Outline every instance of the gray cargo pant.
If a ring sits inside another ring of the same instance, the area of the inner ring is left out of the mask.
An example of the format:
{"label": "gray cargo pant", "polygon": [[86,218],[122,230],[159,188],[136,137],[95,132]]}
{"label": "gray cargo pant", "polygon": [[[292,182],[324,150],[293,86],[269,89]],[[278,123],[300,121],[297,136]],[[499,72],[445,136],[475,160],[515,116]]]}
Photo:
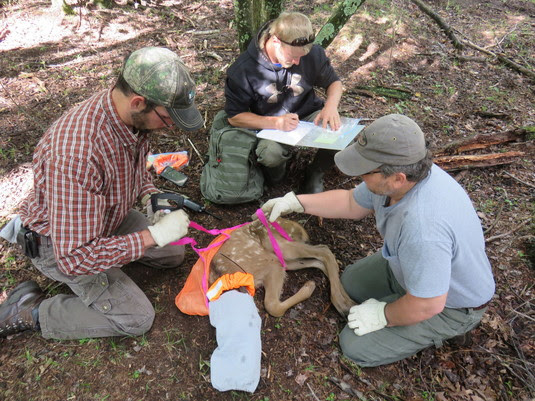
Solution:
{"label": "gray cargo pant", "polygon": [[[135,336],[144,334],[151,328],[155,315],[154,307],[141,289],[119,268],[114,268],[92,275],[65,275],[58,269],[50,239],[42,236],[39,248],[40,257],[31,260],[38,270],[51,279],[67,284],[75,294],[64,294],[56,295],[43,301],[39,309],[39,317],[43,338],[70,339],[131,335]],[[178,266],[184,258],[184,247],[171,245],[161,248],[149,248],[138,262],[154,268],[173,268]],[[148,222],[145,216],[132,209],[114,234],[119,235],[140,231],[147,228]]]}
{"label": "gray cargo pant", "polygon": [[[340,334],[339,343],[344,354],[362,367],[371,367],[391,363],[408,357],[424,349],[434,345],[439,348],[444,340],[466,333],[478,325],[486,308],[475,310],[471,308],[463,308],[457,309],[445,308],[441,313],[414,325],[406,326],[386,327],[382,329],[359,337],[346,325]],[[407,293],[399,284],[395,278],[387,262],[379,252],[346,267],[341,277],[341,281],[349,296],[360,304],[371,297],[389,304]]]}

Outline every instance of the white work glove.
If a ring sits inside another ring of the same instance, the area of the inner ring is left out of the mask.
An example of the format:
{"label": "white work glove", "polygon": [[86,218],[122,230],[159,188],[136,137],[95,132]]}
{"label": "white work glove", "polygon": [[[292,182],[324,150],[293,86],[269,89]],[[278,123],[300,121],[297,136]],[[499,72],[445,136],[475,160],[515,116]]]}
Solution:
{"label": "white work glove", "polygon": [[356,335],[361,336],[371,332],[379,330],[387,326],[387,322],[384,310],[387,303],[371,298],[362,303],[362,304],[351,307],[348,317],[348,327],[355,330],[354,331]]}
{"label": "white work glove", "polygon": [[[281,197],[268,200],[261,208],[264,213],[269,216],[269,221],[273,222],[279,217],[293,212],[297,212],[301,213],[304,212],[304,209],[294,192],[290,192]],[[257,215],[253,215],[253,219],[255,219]]]}
{"label": "white work glove", "polygon": [[[154,224],[160,220],[164,216],[169,213],[169,210],[161,209],[154,212],[152,207],[151,196],[159,192],[154,193],[145,195],[142,199],[142,204],[145,204],[147,218],[151,224]],[[167,199],[160,199],[159,204],[163,206],[168,206],[171,210],[172,206]]]}
{"label": "white work glove", "polygon": [[180,209],[167,214],[153,225],[148,227],[149,230],[154,240],[160,248],[181,238],[187,234],[189,223],[190,222],[188,216],[184,210]]}

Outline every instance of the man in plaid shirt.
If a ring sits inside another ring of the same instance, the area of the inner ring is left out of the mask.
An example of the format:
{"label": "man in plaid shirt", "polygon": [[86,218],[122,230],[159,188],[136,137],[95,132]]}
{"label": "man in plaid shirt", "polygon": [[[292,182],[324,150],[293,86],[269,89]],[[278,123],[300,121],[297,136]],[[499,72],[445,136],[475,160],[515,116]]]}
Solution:
{"label": "man in plaid shirt", "polygon": [[74,294],[60,294],[48,299],[34,281],[27,281],[16,287],[0,307],[0,337],[27,329],[40,330],[45,338],[68,339],[128,335],[141,335],[151,328],[155,313],[152,304],[138,286],[121,270],[121,266],[136,260],[154,268],[169,268],[178,266],[184,258],[184,247],[167,245],[187,234],[189,219],[183,210],[171,212],[157,221],[150,221],[142,214],[132,209],[138,198],[146,203],[152,193],[158,192],[145,166],[149,150],[148,131],[174,125],[189,131],[201,128],[203,121],[194,103],[195,87],[186,67],[175,53],[165,48],[147,47],[133,52],[125,61],[122,71],[114,87],[95,95],[66,113],[50,127],[38,144],[33,157],[34,189],[22,206],[18,226],[34,235],[37,251],[32,255],[32,262],[45,276],[68,285]]}

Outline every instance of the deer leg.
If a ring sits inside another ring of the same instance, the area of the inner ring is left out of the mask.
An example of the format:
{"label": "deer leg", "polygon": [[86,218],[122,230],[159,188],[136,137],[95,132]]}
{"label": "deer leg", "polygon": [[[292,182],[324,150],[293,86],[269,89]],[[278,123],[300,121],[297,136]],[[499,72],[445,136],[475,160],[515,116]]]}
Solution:
{"label": "deer leg", "polygon": [[286,261],[286,269],[291,271],[298,270],[306,268],[317,268],[323,271],[324,271],[325,268],[322,262],[318,259],[306,258],[307,259],[287,260]]}
{"label": "deer leg", "polygon": [[285,272],[279,267],[272,267],[272,272],[265,277],[263,283],[265,290],[264,306],[269,314],[275,317],[280,317],[291,307],[309,298],[315,289],[315,283],[312,281],[307,281],[298,292],[281,302],[280,298],[285,277]]}
{"label": "deer leg", "polygon": [[[344,289],[340,281],[338,264],[334,256],[328,247],[321,245],[316,246],[303,243],[285,241],[281,246],[281,250],[288,264],[288,269],[294,270],[306,267],[316,267],[323,271],[325,275],[329,278],[330,285],[331,301],[339,313],[345,317],[351,307],[356,304],[348,295]],[[320,263],[308,263],[309,259],[316,259]],[[307,261],[301,264],[300,260]]]}

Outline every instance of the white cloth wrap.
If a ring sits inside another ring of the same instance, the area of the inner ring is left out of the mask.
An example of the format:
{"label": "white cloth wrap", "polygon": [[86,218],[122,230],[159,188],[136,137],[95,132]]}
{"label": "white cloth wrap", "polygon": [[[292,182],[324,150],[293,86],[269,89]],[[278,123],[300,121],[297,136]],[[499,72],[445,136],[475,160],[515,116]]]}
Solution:
{"label": "white cloth wrap", "polygon": [[209,309],[210,324],[216,328],[216,339],[218,345],[211,357],[211,381],[214,388],[220,391],[239,390],[253,393],[257,387],[260,379],[261,357],[261,320],[253,299],[250,295],[236,290],[232,290],[224,293],[215,301],[210,302]]}
{"label": "white cloth wrap", "polygon": [[19,215],[17,215],[4,226],[0,232],[0,237],[5,239],[11,243],[17,243],[17,235],[21,229],[22,223]]}

